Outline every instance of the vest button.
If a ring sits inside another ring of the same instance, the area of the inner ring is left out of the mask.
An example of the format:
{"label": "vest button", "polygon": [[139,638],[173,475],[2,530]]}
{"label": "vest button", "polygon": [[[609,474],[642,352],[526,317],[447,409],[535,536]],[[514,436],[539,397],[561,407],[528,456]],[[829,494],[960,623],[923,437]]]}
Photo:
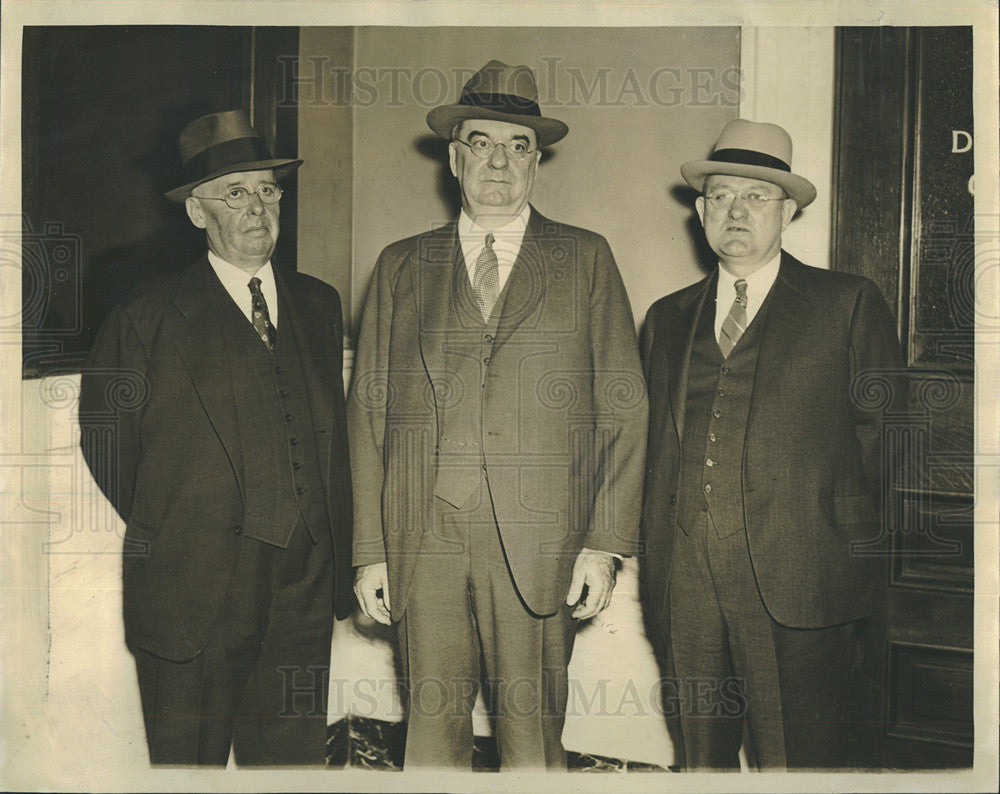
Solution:
{"label": "vest button", "polygon": [[724,364],[721,368],[721,372],[724,374],[730,374],[731,370],[729,366]]}
{"label": "vest button", "polygon": [[490,334],[486,334],[484,338],[486,342],[491,343],[494,339],[493,335]]}
{"label": "vest button", "polygon": [[709,433],[708,436],[709,441],[713,443],[717,441],[717,437],[715,433]]}
{"label": "vest button", "polygon": [[275,374],[280,375],[282,374],[282,370],[280,366],[275,366],[274,369]]}
{"label": "vest button", "polygon": [[301,496],[305,493],[307,489],[306,488],[302,486],[298,486],[297,488],[296,486],[296,494]]}
{"label": "vest button", "polygon": [[290,423],[293,419],[293,418],[292,414],[288,413],[287,412],[284,416],[285,421]]}
{"label": "vest button", "polygon": [[722,387],[718,387],[717,389],[717,393],[720,397],[725,395],[725,391]]}
{"label": "vest button", "polygon": [[279,396],[282,398],[287,398],[288,394],[287,390],[283,389],[279,390]]}
{"label": "vest button", "polygon": [[238,524],[234,526],[234,530],[233,530],[236,535],[241,535],[243,531],[242,525]]}
{"label": "vest button", "polygon": [[712,416],[716,418],[717,418],[721,417],[722,413],[720,409],[716,408],[712,410]]}
{"label": "vest button", "polygon": [[671,505],[675,505],[676,503],[676,496],[675,494],[671,494],[669,498],[669,504]]}
{"label": "vest button", "polygon": [[298,439],[294,437],[293,437],[289,439],[289,442],[291,446],[296,446],[298,443]]}
{"label": "vest button", "polygon": [[705,484],[704,489],[705,493],[711,493],[712,489],[712,488],[711,484]]}
{"label": "vest button", "polygon": [[491,360],[490,357],[486,357],[483,359],[483,363],[487,366],[489,365]]}
{"label": "vest button", "polygon": [[711,458],[707,458],[709,459],[706,459],[706,464],[709,468],[710,467],[714,466],[714,462]]}
{"label": "vest button", "polygon": [[302,466],[302,464],[298,462],[293,462],[292,466],[295,471],[297,471],[301,470]]}

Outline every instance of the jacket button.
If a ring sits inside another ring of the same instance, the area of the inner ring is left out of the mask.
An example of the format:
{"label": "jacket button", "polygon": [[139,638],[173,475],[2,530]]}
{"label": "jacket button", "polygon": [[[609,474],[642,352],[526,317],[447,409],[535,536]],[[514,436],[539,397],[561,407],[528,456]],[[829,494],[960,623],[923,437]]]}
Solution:
{"label": "jacket button", "polygon": [[708,440],[713,443],[717,441],[717,437],[715,433],[709,433],[708,436]]}
{"label": "jacket button", "polygon": [[284,389],[280,389],[282,390],[279,390],[279,396],[282,398],[287,398],[288,396],[288,391]]}
{"label": "jacket button", "polygon": [[676,503],[676,496],[675,494],[671,494],[669,498],[669,504],[671,505],[675,505]]}
{"label": "jacket button", "polygon": [[296,446],[298,443],[298,439],[294,437],[293,437],[289,439],[289,442],[291,446]]}
{"label": "jacket button", "polygon": [[489,365],[491,360],[490,357],[486,357],[483,359],[483,363],[487,366]]}
{"label": "jacket button", "polygon": [[716,408],[717,409],[713,409],[712,414],[713,417],[717,418],[721,417],[722,413],[720,409]]}
{"label": "jacket button", "polygon": [[275,366],[274,369],[275,374],[280,375],[282,374],[282,370],[280,366]]}
{"label": "jacket button", "polygon": [[712,488],[711,484],[705,484],[704,489],[705,493],[711,493],[712,489]]}
{"label": "jacket button", "polygon": [[306,492],[306,488],[302,486],[298,486],[297,488],[296,486],[296,494],[301,496],[302,495]]}
{"label": "jacket button", "polygon": [[717,388],[717,393],[720,397],[725,395],[725,391],[722,387],[718,387],[720,388]]}
{"label": "jacket button", "polygon": [[707,458],[709,459],[706,459],[706,466],[710,467],[714,466],[714,462],[711,458]]}
{"label": "jacket button", "polygon": [[494,337],[490,334],[486,334],[484,338],[486,342],[490,343],[493,341]]}
{"label": "jacket button", "polygon": [[298,462],[293,462],[292,466],[295,471],[297,471],[301,470],[302,466],[302,464]]}
{"label": "jacket button", "polygon": [[485,472],[487,472],[487,464],[483,463],[482,466],[482,470]]}
{"label": "jacket button", "polygon": [[724,364],[721,368],[721,372],[724,374],[730,374],[731,370],[729,366]]}
{"label": "jacket button", "polygon": [[287,412],[284,416],[285,421],[290,423],[293,419],[293,418],[292,414],[288,413]]}
{"label": "jacket button", "polygon": [[234,533],[237,535],[241,535],[243,531],[242,525],[238,524],[234,526]]}

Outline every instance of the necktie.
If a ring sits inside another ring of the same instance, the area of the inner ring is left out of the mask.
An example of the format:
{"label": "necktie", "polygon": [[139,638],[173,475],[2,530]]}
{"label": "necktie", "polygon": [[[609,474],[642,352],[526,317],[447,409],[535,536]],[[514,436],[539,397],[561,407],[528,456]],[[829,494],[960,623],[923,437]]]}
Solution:
{"label": "necktie", "polygon": [[500,292],[499,284],[498,259],[493,249],[494,235],[489,232],[485,238],[484,248],[476,260],[473,284],[473,291],[478,306],[485,322],[489,319]]}
{"label": "necktie", "polygon": [[747,281],[739,278],[735,283],[736,296],[727,316],[723,321],[719,341],[719,345],[724,357],[728,357],[746,328],[747,324]]}
{"label": "necktie", "polygon": [[255,276],[248,283],[252,298],[252,322],[255,329],[269,349],[273,354],[276,341],[276,330],[270,320],[267,304],[261,289],[261,280]]}

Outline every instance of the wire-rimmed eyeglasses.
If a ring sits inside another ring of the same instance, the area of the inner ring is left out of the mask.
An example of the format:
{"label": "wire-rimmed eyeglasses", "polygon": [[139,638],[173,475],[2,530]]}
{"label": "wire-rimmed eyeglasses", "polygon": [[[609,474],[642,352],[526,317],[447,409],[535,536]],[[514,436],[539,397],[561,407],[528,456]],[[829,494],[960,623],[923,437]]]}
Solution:
{"label": "wire-rimmed eyeglasses", "polygon": [[249,204],[251,196],[256,195],[264,205],[277,204],[283,193],[281,187],[274,183],[263,183],[256,190],[251,191],[246,188],[237,186],[228,189],[223,197],[195,196],[200,199],[220,200],[225,202],[229,207],[235,210],[243,209]]}
{"label": "wire-rimmed eyeglasses", "polygon": [[503,146],[509,158],[516,161],[520,161],[529,154],[539,150],[529,148],[527,141],[515,140],[508,143],[495,142],[485,137],[477,136],[471,141],[466,141],[459,138],[453,138],[455,142],[461,143],[468,147],[475,156],[482,159],[487,159],[492,156],[497,146]]}

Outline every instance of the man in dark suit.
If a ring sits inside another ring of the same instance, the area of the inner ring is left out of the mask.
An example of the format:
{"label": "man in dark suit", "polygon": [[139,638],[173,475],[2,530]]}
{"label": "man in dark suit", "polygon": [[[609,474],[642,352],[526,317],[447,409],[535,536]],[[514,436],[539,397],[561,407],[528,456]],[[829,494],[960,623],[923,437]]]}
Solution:
{"label": "man in dark suit", "polygon": [[165,195],[184,205],[194,226],[205,229],[209,251],[188,268],[150,283],[115,308],[102,327],[83,373],[80,407],[83,452],[97,482],[125,522],[124,611],[126,638],[136,660],[150,758],[153,763],[226,765],[231,746],[238,764],[320,764],[324,762],[329,655],[334,612],[343,617],[350,609],[350,532],[352,513],[342,374],[342,328],[339,296],[333,288],[307,275],[276,273],[269,261],[278,236],[281,189],[275,181],[301,164],[300,160],[274,159],[241,110],[206,115],[186,126],[178,140],[187,182]]}
{"label": "man in dark suit", "polygon": [[630,307],[607,241],[595,233],[545,219],[527,203],[542,149],[566,135],[566,124],[540,115],[531,69],[491,61],[465,85],[459,104],[437,107],[428,114],[429,127],[449,142],[450,165],[461,190],[462,210],[457,221],[386,247],[377,262],[364,311],[348,408],[355,487],[355,590],[365,614],[384,623],[399,621],[399,645],[409,685],[406,767],[471,768],[473,744],[471,713],[482,676],[487,680],[502,768],[566,768],[561,736],[567,697],[567,669],[577,620],[592,618],[608,604],[615,580],[615,555],[632,553],[637,534],[647,406]]}
{"label": "man in dark suit", "polygon": [[648,314],[642,346],[651,402],[642,525],[646,547],[643,576],[645,606],[658,635],[665,638],[679,696],[681,734],[687,768],[737,768],[744,720],[750,754],[761,767],[835,767],[842,764],[847,676],[856,657],[859,623],[872,612],[877,590],[876,557],[864,554],[863,542],[877,538],[883,461],[880,456],[881,410],[858,388],[867,378],[882,381],[895,411],[904,406],[906,382],[894,320],[875,283],[861,277],[806,266],[781,249],[781,234],[796,212],[815,199],[814,185],[791,171],[791,139],[780,126],[737,120],[726,126],[710,160],[685,163],[681,173],[700,194],[695,207],[720,266],[702,281],[656,302]]}

